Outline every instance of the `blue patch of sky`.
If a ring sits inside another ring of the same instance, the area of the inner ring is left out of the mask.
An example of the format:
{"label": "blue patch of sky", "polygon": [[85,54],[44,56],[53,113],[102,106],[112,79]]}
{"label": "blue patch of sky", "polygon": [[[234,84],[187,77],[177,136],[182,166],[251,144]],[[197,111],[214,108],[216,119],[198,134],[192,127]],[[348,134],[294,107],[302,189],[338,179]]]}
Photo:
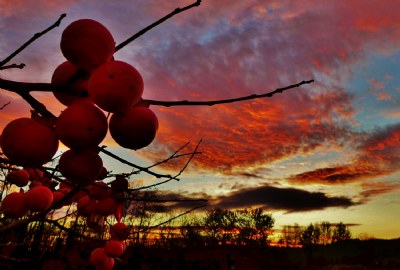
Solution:
{"label": "blue patch of sky", "polygon": [[204,29],[201,34],[197,37],[196,38],[198,43],[202,45],[206,45],[212,42],[217,38],[222,35],[229,30],[232,26],[228,21],[224,20],[219,20],[213,25]]}
{"label": "blue patch of sky", "polygon": [[[357,66],[353,70],[353,75],[345,87],[348,91],[354,95],[354,107],[357,113],[355,117],[356,121],[360,124],[359,128],[363,130],[369,130],[378,127],[383,127],[391,124],[398,123],[399,119],[393,116],[395,112],[400,112],[400,76],[399,72],[400,68],[400,50],[389,55],[377,54],[370,54],[363,63]],[[384,88],[373,90],[371,80],[384,83]],[[390,99],[379,99],[378,97],[381,93],[390,96]]]}

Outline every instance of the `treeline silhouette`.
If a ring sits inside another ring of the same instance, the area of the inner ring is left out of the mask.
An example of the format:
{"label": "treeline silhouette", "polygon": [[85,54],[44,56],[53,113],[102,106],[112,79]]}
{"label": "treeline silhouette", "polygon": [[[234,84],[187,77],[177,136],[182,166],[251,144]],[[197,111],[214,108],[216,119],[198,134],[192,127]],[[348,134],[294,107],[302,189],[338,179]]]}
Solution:
{"label": "treeline silhouette", "polygon": [[[344,223],[333,224],[328,222],[316,222],[303,227],[297,224],[284,226],[282,230],[274,231],[275,219],[261,208],[252,209],[230,210],[217,208],[209,210],[203,215],[193,214],[184,216],[180,219],[154,228],[145,220],[154,220],[147,207],[146,214],[136,215],[131,219],[136,221],[131,225],[132,235],[127,241],[127,249],[123,256],[116,260],[115,269],[270,269],[399,269],[399,261],[396,254],[400,249],[399,241],[381,241],[375,240],[363,241],[352,239],[350,231]],[[75,216],[63,229],[54,225],[56,224],[39,221],[4,234],[0,234],[0,269],[94,269],[89,261],[90,251],[97,247],[102,246],[107,239],[107,234],[96,232],[96,227],[90,226]],[[377,266],[381,268],[371,268]]]}

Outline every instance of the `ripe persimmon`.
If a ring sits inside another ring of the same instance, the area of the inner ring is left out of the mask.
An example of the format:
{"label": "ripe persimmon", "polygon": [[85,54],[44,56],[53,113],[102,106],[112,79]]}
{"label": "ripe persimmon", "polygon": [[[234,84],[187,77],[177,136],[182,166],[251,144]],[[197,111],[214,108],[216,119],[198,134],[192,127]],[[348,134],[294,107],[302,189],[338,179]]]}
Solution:
{"label": "ripe persimmon", "polygon": [[17,192],[13,192],[6,195],[2,201],[0,209],[0,211],[2,211],[6,217],[15,218],[19,218],[23,216],[27,213],[28,209],[25,206],[24,197],[24,193]]}
{"label": "ripe persimmon", "polygon": [[108,185],[104,182],[100,181],[95,181],[95,182],[89,185],[88,186],[88,193],[89,197],[93,199],[98,200],[104,199],[108,197],[109,193]]}
{"label": "ripe persimmon", "polygon": [[142,77],[138,71],[134,67],[123,61],[110,61],[95,69],[89,79],[88,87],[89,95],[99,107],[108,112],[116,112],[125,110],[139,101],[142,95],[144,85]]}
{"label": "ripe persimmon", "polygon": [[130,233],[128,228],[127,225],[121,222],[118,222],[116,223],[110,227],[110,231],[111,239],[114,240],[124,241],[125,240],[128,238]]}
{"label": "ripe persimmon", "polygon": [[59,170],[63,176],[73,183],[78,184],[87,184],[95,180],[101,171],[103,164],[101,157],[95,152],[91,150],[86,150],[78,151],[70,149],[61,155],[59,162]]}
{"label": "ripe persimmon", "polygon": [[86,195],[84,195],[78,200],[77,205],[77,210],[79,214],[83,216],[88,217],[92,214],[93,214],[95,210],[96,202],[95,200],[90,199],[90,197]]}
{"label": "ripe persimmon", "polygon": [[36,212],[43,212],[47,210],[52,205],[54,197],[53,198],[53,193],[48,187],[41,185],[34,187],[26,192],[24,197],[25,205],[29,210]]}
{"label": "ripe persimmon", "polygon": [[113,269],[114,265],[114,258],[108,256],[104,249],[105,248],[97,248],[92,251],[90,256],[90,260],[96,267],[96,269],[106,270],[110,270]]}
{"label": "ripe persimmon", "polygon": [[148,146],[155,138],[158,128],[158,121],[157,117],[153,111],[147,107],[133,106],[126,111],[113,114],[110,119],[109,128],[112,138],[122,147],[135,150]]}
{"label": "ripe persimmon", "polygon": [[91,70],[102,64],[111,60],[115,51],[115,42],[113,37],[109,30],[102,24],[92,19],[81,19],[73,22],[65,28],[62,34],[60,45],[61,50],[66,59],[78,67],[87,70]]}
{"label": "ripe persimmon", "polygon": [[89,99],[82,99],[76,101],[69,106],[61,113],[56,121],[55,128],[56,133],[60,141],[69,148],[76,149],[92,148],[100,144],[106,135],[108,126],[105,114]]}
{"label": "ripe persimmon", "polygon": [[105,253],[111,257],[118,257],[122,256],[126,249],[126,246],[124,242],[123,241],[113,240],[108,240],[104,247]]}
{"label": "ripe persimmon", "polygon": [[23,187],[27,185],[29,183],[30,177],[30,176],[27,170],[21,169],[19,170],[17,170],[9,172],[6,177],[6,181],[19,187]]}
{"label": "ripe persimmon", "polygon": [[75,78],[73,76],[77,76],[79,69],[69,61],[65,61],[57,67],[54,71],[51,79],[51,83],[54,84],[59,85],[63,87],[62,91],[53,91],[55,98],[61,103],[68,106],[78,99],[88,97],[87,85],[89,76],[89,73],[80,71],[79,73],[79,77]]}
{"label": "ripe persimmon", "polygon": [[119,204],[112,198],[106,198],[99,200],[96,205],[96,213],[101,216],[106,216],[113,215],[117,209]]}
{"label": "ripe persimmon", "polygon": [[18,118],[7,124],[3,130],[1,144],[3,152],[9,159],[19,165],[35,166],[40,166],[50,161],[56,152],[59,144],[55,132],[47,126],[31,118]]}

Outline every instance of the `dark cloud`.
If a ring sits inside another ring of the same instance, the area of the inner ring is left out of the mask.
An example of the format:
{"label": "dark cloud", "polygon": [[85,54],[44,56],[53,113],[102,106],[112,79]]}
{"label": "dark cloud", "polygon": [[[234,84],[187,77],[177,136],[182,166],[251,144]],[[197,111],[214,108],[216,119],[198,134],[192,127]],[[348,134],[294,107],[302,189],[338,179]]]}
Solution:
{"label": "dark cloud", "polygon": [[263,186],[246,189],[243,189],[215,199],[215,206],[223,208],[242,208],[253,207],[255,206],[273,210],[284,210],[288,212],[299,212],[317,210],[321,210],[330,207],[340,207],[345,208],[358,204],[346,197],[332,197],[320,192],[311,192],[294,188],[281,188],[270,186]]}
{"label": "dark cloud", "polygon": [[184,192],[162,191],[147,191],[138,194],[136,199],[141,198],[149,202],[148,207],[148,211],[161,212],[167,212],[175,210],[187,210],[209,204],[207,200],[211,197],[205,193],[197,192],[192,193]]}
{"label": "dark cloud", "polygon": [[232,192],[227,195],[213,197],[204,193],[176,192],[168,191],[146,192],[148,198],[153,198],[158,206],[154,208],[161,212],[176,210],[182,211],[205,205],[208,206],[202,210],[213,208],[239,209],[255,207],[259,207],[271,210],[283,210],[287,212],[302,212],[318,210],[322,210],[326,208],[335,207],[345,208],[359,204],[346,197],[333,197],[321,192],[311,192],[304,190],[293,188],[280,188],[266,185],[261,187],[246,188],[242,188]]}

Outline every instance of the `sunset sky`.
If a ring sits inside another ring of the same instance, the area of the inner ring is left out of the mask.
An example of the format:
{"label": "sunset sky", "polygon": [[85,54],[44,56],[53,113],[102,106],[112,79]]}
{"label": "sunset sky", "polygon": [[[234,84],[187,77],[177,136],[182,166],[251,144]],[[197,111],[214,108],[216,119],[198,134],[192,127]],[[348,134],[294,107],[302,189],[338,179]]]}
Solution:
{"label": "sunset sky", "polygon": [[[233,98],[262,93],[310,79],[315,82],[266,98],[214,106],[151,107],[158,116],[160,127],[155,141],[148,147],[134,152],[119,148],[109,135],[103,143],[108,150],[134,163],[147,166],[166,158],[186,143],[191,142],[182,152],[191,152],[200,140],[201,155],[196,155],[179,179],[156,188],[162,193],[183,198],[206,198],[213,207],[239,208],[262,207],[276,219],[275,228],[296,223],[303,225],[318,221],[341,222],[355,225],[350,228],[354,237],[365,233],[378,238],[400,238],[400,17],[398,13],[399,0],[275,1],[204,0],[201,5],[176,16],[142,36],[115,54],[115,59],[122,60],[136,67],[143,76],[145,87],[143,98],[158,100],[209,100]],[[63,12],[67,14],[61,25],[36,41],[10,62],[27,64],[25,68],[0,71],[0,78],[30,82],[50,82],[53,70],[65,60],[59,48],[61,33],[68,24],[77,19],[88,18],[98,20],[110,30],[117,44],[176,8],[189,4],[194,1],[121,0],[117,1],[72,0],[57,1],[30,0],[0,1],[0,61],[6,57],[36,33],[42,31],[56,21]],[[11,101],[0,113],[0,128],[15,118],[30,115],[30,107],[18,95],[5,91],[0,92],[0,106]],[[35,97],[57,116],[65,108],[52,94],[35,92]],[[164,166],[153,168],[160,173],[178,173],[187,160],[187,156]],[[132,169],[103,155],[106,168],[114,173],[128,172]],[[130,178],[146,185],[161,181],[148,175],[142,174]],[[170,208],[178,208],[189,205],[176,204]]]}

